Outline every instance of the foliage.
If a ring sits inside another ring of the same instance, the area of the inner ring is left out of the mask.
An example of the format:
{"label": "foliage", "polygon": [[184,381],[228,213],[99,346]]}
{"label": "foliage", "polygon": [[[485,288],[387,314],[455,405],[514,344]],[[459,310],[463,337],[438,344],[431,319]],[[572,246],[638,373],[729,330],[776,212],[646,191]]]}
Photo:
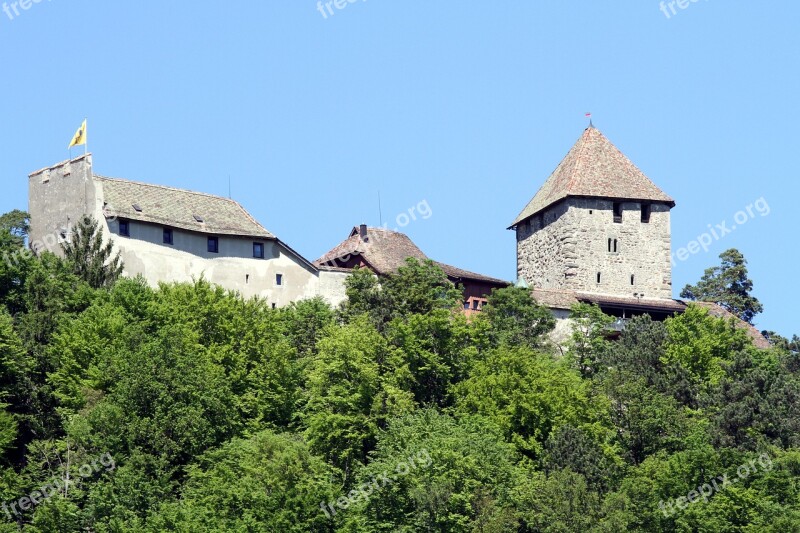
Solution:
{"label": "foliage", "polygon": [[104,242],[102,229],[94,218],[88,215],[84,215],[72,231],[71,238],[61,244],[67,261],[71,266],[74,273],[94,288],[109,287],[118,279],[123,270],[122,261],[119,254],[114,255],[113,242]]}
{"label": "foliage", "polygon": [[763,311],[763,305],[751,294],[753,287],[753,282],[749,279],[744,256],[737,249],[730,249],[720,255],[722,265],[706,269],[703,276],[696,286],[686,285],[682,290],[680,296],[687,299],[717,303],[744,321],[751,323],[755,316]]}
{"label": "foliage", "polygon": [[[79,259],[20,253],[27,230],[27,214],[13,211],[0,219],[0,273],[0,496],[8,505],[0,516],[0,531],[63,532],[180,531],[448,532],[793,531],[800,529],[800,354],[797,342],[768,331],[772,349],[758,350],[734,321],[716,318],[697,305],[662,323],[641,315],[618,325],[595,306],[581,305],[573,310],[574,329],[566,353],[552,353],[553,317],[522,288],[494,290],[483,313],[468,318],[459,311],[461,294],[435,263],[410,261],[389,277],[358,268],[347,280],[347,301],[336,311],[317,298],[274,310],[261,298],[246,300],[204,280],[151,287],[141,278],[116,280],[111,256],[98,263],[98,233],[87,232]],[[663,507],[723,474],[735,478],[740,465],[755,464],[766,455],[771,463],[708,497],[667,514]],[[23,510],[19,500],[58,480],[58,491]],[[103,453],[114,459],[113,467],[78,473]],[[733,256],[730,270],[716,272],[720,280],[739,279],[744,272]]]}
{"label": "foliage", "polygon": [[572,322],[572,331],[569,341],[569,352],[582,376],[587,377],[598,371],[597,361],[602,358],[610,345],[607,339],[610,332],[609,326],[614,322],[614,318],[603,313],[598,306],[579,302],[572,307],[570,315]]}
{"label": "foliage", "polygon": [[493,289],[479,318],[486,321],[486,327],[493,345],[524,346],[535,349],[540,348],[545,344],[546,335],[555,328],[555,320],[549,309],[536,303],[531,294],[530,288],[509,287],[499,289]]}
{"label": "foliage", "polygon": [[724,373],[723,363],[731,361],[735,353],[752,345],[746,333],[731,321],[711,316],[707,310],[691,304],[684,314],[668,319],[665,324],[670,338],[661,361],[667,364],[677,364],[687,371],[694,381],[701,384],[712,384],[718,382]]}

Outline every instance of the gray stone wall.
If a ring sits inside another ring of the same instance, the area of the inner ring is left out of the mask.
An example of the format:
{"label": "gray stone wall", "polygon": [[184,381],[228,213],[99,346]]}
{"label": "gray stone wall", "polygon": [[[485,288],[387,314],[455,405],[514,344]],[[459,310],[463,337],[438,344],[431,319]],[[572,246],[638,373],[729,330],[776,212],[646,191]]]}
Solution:
{"label": "gray stone wall", "polygon": [[[530,286],[538,288],[576,290],[630,297],[637,295],[652,298],[672,298],[670,251],[670,207],[663,204],[652,204],[649,224],[641,222],[641,202],[622,202],[623,215],[621,223],[614,223],[613,200],[570,198],[517,226],[517,249],[518,275],[524,278]],[[609,238],[612,246],[609,252]]]}
{"label": "gray stone wall", "polygon": [[95,186],[92,177],[91,154],[32,173],[29,177],[29,202],[28,211],[31,217],[30,222],[29,240],[32,249],[38,253],[48,250],[61,256],[62,233],[68,233],[84,213],[94,213],[96,201]]}

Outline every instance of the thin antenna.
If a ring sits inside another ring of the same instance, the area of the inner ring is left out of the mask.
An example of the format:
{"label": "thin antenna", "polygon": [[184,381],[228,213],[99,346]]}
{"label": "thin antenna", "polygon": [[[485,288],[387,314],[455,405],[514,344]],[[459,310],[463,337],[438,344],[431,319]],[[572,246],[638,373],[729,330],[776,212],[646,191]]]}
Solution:
{"label": "thin antenna", "polygon": [[381,200],[380,191],[378,191],[378,198],[379,218],[379,226],[383,227],[382,226],[382,215]]}

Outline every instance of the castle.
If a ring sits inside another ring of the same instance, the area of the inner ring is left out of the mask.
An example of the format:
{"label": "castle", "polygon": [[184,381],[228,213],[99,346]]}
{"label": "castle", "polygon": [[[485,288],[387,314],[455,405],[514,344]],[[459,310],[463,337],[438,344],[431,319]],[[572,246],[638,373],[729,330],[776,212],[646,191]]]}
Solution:
{"label": "castle", "polygon": [[[248,297],[257,296],[277,307],[319,295],[334,306],[345,299],[344,281],[354,267],[367,267],[380,276],[394,273],[406,258],[429,259],[406,235],[385,229],[356,225],[345,240],[315,261],[307,260],[259,223],[234,200],[197,192],[94,175],[91,153],[38,171],[29,175],[30,244],[36,254],[46,249],[61,254],[60,243],[70,238],[71,228],[83,214],[93,215],[122,255],[126,276],[142,275],[149,283],[190,281],[201,277]],[[643,312],[659,320],[686,310],[686,303],[672,298],[670,212],[676,204],[591,124],[508,229],[516,232],[518,284],[530,287],[536,300],[553,310],[563,337],[571,307],[578,302],[596,303],[606,313],[624,320]],[[466,313],[479,312],[492,289],[509,285],[505,281],[438,263],[450,280],[462,286]],[[706,304],[713,313],[723,317],[726,312],[714,304]],[[750,326],[751,336],[759,343],[765,339]]]}

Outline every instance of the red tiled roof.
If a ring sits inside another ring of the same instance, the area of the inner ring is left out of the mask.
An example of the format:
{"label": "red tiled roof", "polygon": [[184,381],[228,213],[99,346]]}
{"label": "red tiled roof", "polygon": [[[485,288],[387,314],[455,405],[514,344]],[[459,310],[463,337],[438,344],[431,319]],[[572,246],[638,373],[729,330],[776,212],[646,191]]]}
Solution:
{"label": "red tiled roof", "polygon": [[589,127],[528,204],[517,217],[511,227],[516,225],[546,208],[568,197],[594,197],[663,202],[674,206],[674,200],[664,193],[649,179],[618,149],[596,128]]}

